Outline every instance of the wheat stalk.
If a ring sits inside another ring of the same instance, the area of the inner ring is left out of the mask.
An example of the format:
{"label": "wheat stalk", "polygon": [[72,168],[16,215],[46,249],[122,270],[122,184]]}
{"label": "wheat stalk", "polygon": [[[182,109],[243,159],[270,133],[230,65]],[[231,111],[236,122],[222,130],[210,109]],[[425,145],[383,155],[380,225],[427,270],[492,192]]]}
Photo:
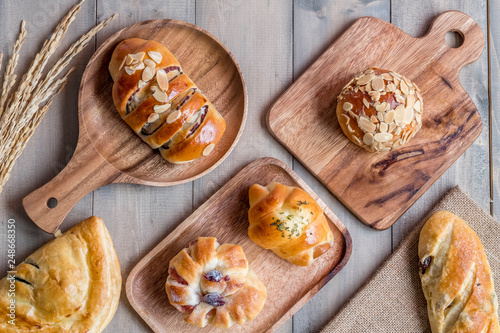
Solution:
{"label": "wheat stalk", "polygon": [[[69,69],[62,77],[58,78],[74,57],[84,49],[95,35],[117,16],[116,14],[94,27],[70,46],[64,54],[48,72],[44,77],[43,71],[50,57],[56,50],[65,36],[70,25],[79,11],[84,0],[82,0],[73,7],[57,26],[50,38],[46,40],[41,49],[32,62],[28,70],[22,77],[17,87],[11,92],[12,88],[15,84],[16,78],[14,71],[19,59],[19,51],[26,38],[25,21],[21,25],[21,31],[13,49],[13,54],[6,67],[0,97],[0,194],[4,185],[10,177],[10,173],[16,160],[21,154],[34,131],[48,110],[55,96],[63,89],[67,82],[68,76],[75,68]],[[0,53],[0,70],[2,62],[2,57]]]}

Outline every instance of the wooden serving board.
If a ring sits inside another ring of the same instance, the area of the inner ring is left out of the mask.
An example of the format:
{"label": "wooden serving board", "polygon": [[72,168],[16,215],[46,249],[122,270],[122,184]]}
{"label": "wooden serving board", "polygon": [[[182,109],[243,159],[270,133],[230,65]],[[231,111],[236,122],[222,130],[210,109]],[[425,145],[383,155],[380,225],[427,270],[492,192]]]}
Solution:
{"label": "wooden serving board", "polygon": [[[250,266],[267,288],[267,300],[261,313],[252,321],[231,327],[230,332],[272,332],[289,318],[345,266],[351,254],[352,244],[350,236],[346,228],[332,212],[305,183],[284,162],[271,158],[264,158],[255,161],[241,171],[182,223],[135,266],[127,279],[126,288],[127,297],[134,308],[155,332],[199,332],[200,328],[188,324],[183,321],[183,315],[170,305],[165,290],[165,284],[168,274],[169,261],[192,240],[202,236],[216,237],[221,244],[226,243],[242,245]],[[248,221],[248,188],[255,183],[266,185],[273,181],[302,188],[310,194],[322,208],[334,235],[334,247],[307,267],[296,266],[279,257],[269,250],[265,250],[254,243],[247,235]],[[202,332],[226,332],[228,331],[207,326]]]}
{"label": "wooden serving board", "polygon": [[[453,163],[473,142],[479,135],[482,129],[481,117],[472,101],[460,84],[458,74],[462,67],[476,60],[483,50],[485,41],[481,29],[469,16],[457,11],[449,11],[438,16],[433,22],[427,34],[419,38],[411,37],[390,23],[371,17],[360,18],[340,37],[323,54],[277,101],[268,112],[268,126],[273,135],[341,201],[364,223],[376,229],[385,229],[391,226]],[[374,154],[368,152],[349,141],[340,128],[335,114],[336,98],[345,84],[356,74],[370,66],[377,66],[397,72],[416,82],[421,89],[424,101],[423,126],[414,138],[407,144],[391,152]],[[445,42],[445,34],[450,31],[458,32],[463,38],[463,44],[457,48],[451,48]]]}
{"label": "wooden serving board", "polygon": [[[113,183],[131,183],[158,186],[169,186],[189,182],[206,174],[217,166],[228,156],[241,136],[246,119],[247,109],[247,94],[242,72],[229,50],[213,36],[201,28],[185,22],[174,20],[159,19],[141,22],[120,30],[104,42],[90,60],[82,77],[79,96],[79,139],[74,155],[64,170],[52,180],[23,199],[23,205],[27,213],[34,222],[46,232],[55,232],[74,205],[88,193],[102,186]],[[179,61],[184,71],[208,97],[226,120],[226,130],[213,152],[208,156],[199,158],[195,162],[182,164],[171,164],[164,160],[159,153],[144,143],[120,117],[113,103],[112,96],[113,83],[108,70],[109,61],[116,45],[125,39],[133,37],[156,40],[169,48]],[[54,198],[58,201],[55,208],[49,207],[48,200]]]}

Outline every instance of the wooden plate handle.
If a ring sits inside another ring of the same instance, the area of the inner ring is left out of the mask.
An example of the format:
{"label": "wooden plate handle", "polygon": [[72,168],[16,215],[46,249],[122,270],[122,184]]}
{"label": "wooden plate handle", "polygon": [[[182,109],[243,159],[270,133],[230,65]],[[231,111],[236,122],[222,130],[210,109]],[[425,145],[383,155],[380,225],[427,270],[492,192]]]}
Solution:
{"label": "wooden plate handle", "polygon": [[70,211],[79,200],[92,191],[100,187],[111,183],[117,180],[121,173],[102,158],[92,145],[88,139],[79,140],[75,153],[66,167],[53,179],[43,186],[26,196],[23,200],[23,205],[29,217],[43,230],[49,233],[55,233],[63,221]]}
{"label": "wooden plate handle", "polygon": [[445,35],[449,32],[456,32],[461,35],[463,42],[460,46],[453,48],[447,45],[443,52],[437,52],[436,56],[440,58],[439,62],[446,70],[446,74],[452,75],[456,75],[462,67],[478,59],[484,49],[485,43],[485,37],[480,27],[471,17],[460,11],[447,11],[437,17],[433,22],[428,33],[424,38],[428,39],[429,45],[436,44],[440,45],[435,41],[442,41],[441,45],[445,44]]}

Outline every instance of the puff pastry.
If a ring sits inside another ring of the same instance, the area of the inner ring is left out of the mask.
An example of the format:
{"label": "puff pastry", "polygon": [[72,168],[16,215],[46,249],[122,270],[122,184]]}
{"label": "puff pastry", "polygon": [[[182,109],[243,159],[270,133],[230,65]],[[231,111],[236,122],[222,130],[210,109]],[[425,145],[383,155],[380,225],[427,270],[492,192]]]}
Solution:
{"label": "puff pastry", "polygon": [[250,209],[248,213],[249,225],[248,234],[251,239],[260,246],[266,249],[270,249],[282,258],[286,259],[295,265],[306,266],[330,249],[333,244],[333,234],[324,215],[322,210],[313,198],[306,192],[301,189],[273,182],[266,187],[256,184],[250,187],[249,193]]}
{"label": "puff pastry", "polygon": [[195,241],[191,242],[188,247],[179,252],[170,262],[169,273],[165,286],[170,303],[185,315],[184,319],[187,323],[201,327],[209,325],[220,328],[226,328],[249,321],[256,317],[263,308],[267,295],[266,288],[249,267],[243,250],[240,245],[226,244],[220,245],[214,237],[200,237]]}
{"label": "puff pastry", "polygon": [[121,275],[119,263],[109,234],[102,220],[96,217],[89,217],[67,232],[41,247],[15,268],[16,274],[13,283],[15,287],[15,325],[8,323],[9,306],[11,299],[8,292],[11,287],[11,280],[6,277],[0,281],[0,331],[5,333],[16,332],[60,332],[101,332],[111,320],[117,308],[121,287]]}
{"label": "puff pastry", "polygon": [[478,333],[483,332],[500,332],[497,313],[498,309],[498,304],[490,269],[485,252],[478,237],[470,227],[459,217],[447,211],[440,211],[431,216],[424,226],[420,234],[418,249],[419,259],[419,270],[424,294],[427,300],[427,306],[430,325],[433,333],[458,332]]}
{"label": "puff pastry", "polygon": [[162,157],[173,163],[182,163],[189,162],[199,157],[208,155],[212,152],[225,130],[225,121],[209,100],[184,72],[174,55],[163,45],[155,41],[136,38],[131,38],[123,41],[115,48],[109,66],[109,71],[114,81],[113,90],[113,101],[120,115],[139,137],[154,149],[159,148]]}

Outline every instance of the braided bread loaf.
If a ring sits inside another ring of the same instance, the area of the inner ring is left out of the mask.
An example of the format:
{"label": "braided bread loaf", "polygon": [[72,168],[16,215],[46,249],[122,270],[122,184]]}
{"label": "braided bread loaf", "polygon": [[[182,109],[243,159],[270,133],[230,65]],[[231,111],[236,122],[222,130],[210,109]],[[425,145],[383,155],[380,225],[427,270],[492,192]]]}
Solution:
{"label": "braided bread loaf", "polygon": [[427,300],[428,315],[431,327],[433,333],[450,332],[500,332],[497,313],[498,305],[490,268],[484,250],[478,237],[470,227],[459,217],[447,211],[441,211],[434,214],[425,224],[420,234],[418,250],[419,258],[420,276],[424,293]]}
{"label": "braided bread loaf", "polygon": [[170,303],[185,315],[184,319],[187,323],[201,327],[209,325],[222,328],[232,327],[235,323],[242,324],[256,317],[263,307],[266,299],[266,288],[248,266],[246,258],[241,246],[230,244],[220,245],[214,237],[199,237],[197,241],[193,241],[170,261],[169,270],[169,275],[166,282],[166,290]]}
{"label": "braided bread loaf", "polygon": [[113,90],[113,101],[120,115],[141,139],[147,143],[154,149],[159,148],[162,157],[173,163],[182,163],[189,162],[197,158],[210,154],[221,137],[225,130],[225,121],[208,99],[189,78],[183,71],[179,63],[172,53],[164,45],[152,40],[148,41],[137,38],[123,40],[115,49],[109,65],[109,71],[114,81]]}
{"label": "braided bread loaf", "polygon": [[306,266],[310,264],[318,257],[330,249],[333,244],[333,234],[321,209],[314,199],[306,192],[301,189],[273,182],[266,187],[255,184],[249,190],[250,209],[248,215],[250,224],[248,231],[249,237],[260,246],[266,249],[270,249],[282,258],[286,259],[295,265]]}

